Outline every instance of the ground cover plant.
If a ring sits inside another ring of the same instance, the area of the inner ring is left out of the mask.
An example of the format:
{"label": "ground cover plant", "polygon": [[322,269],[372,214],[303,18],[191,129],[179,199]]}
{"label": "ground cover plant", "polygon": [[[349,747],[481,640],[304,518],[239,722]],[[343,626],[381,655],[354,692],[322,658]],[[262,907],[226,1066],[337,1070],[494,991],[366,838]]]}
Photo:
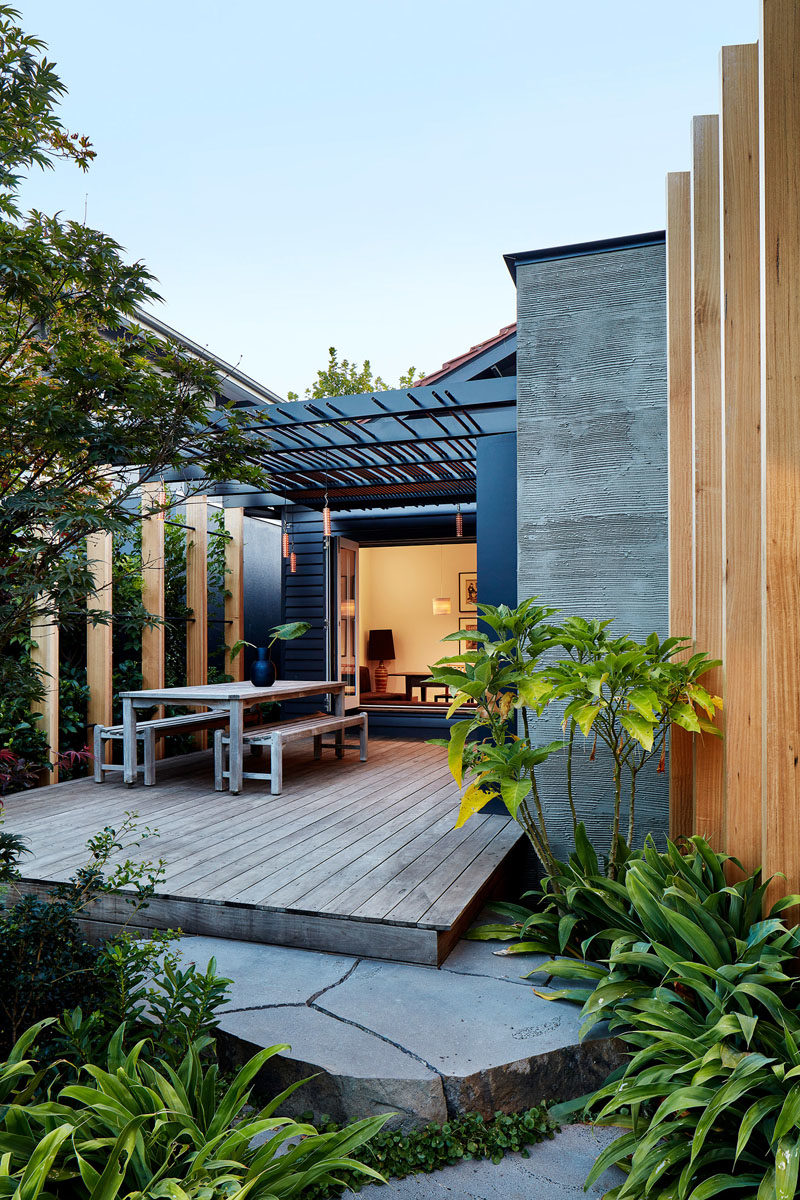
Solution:
{"label": "ground cover plant", "polygon": [[[497,1113],[490,1121],[475,1113],[464,1114],[441,1125],[432,1123],[406,1134],[393,1130],[383,1130],[361,1146],[353,1155],[361,1163],[373,1168],[389,1179],[400,1179],[414,1174],[435,1172],[461,1161],[488,1159],[497,1165],[507,1153],[518,1153],[529,1158],[528,1147],[555,1136],[560,1127],[551,1117],[546,1105],[541,1104],[519,1113],[507,1114]],[[338,1185],[326,1185],[311,1190],[305,1200],[319,1200],[341,1194],[344,1188],[358,1192],[363,1181],[357,1174],[346,1172]],[[322,1131],[341,1128],[323,1116],[318,1125]]]}

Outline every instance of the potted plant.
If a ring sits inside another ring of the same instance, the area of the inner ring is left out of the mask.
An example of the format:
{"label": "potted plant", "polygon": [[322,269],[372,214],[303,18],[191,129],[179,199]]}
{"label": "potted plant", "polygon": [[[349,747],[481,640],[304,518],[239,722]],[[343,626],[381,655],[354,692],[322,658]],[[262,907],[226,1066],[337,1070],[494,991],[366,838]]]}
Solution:
{"label": "potted plant", "polygon": [[247,645],[256,650],[256,656],[251,666],[250,681],[257,687],[272,687],[277,677],[275,665],[270,654],[272,647],[276,641],[289,641],[303,636],[312,627],[308,621],[294,621],[277,625],[270,630],[272,635],[266,647],[258,647],[253,643],[243,640],[236,642],[231,650],[231,660]]}

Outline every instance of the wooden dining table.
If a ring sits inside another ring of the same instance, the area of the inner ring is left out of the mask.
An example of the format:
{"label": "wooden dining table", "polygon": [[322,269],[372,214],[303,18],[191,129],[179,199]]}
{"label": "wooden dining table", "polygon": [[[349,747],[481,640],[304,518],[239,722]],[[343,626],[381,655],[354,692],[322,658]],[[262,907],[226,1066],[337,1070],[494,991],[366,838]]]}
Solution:
{"label": "wooden dining table", "polygon": [[123,711],[123,779],[130,787],[136,782],[137,760],[137,710],[162,705],[205,707],[215,711],[227,711],[229,715],[230,757],[230,791],[239,791],[242,785],[244,710],[260,703],[278,703],[328,694],[332,699],[334,715],[343,716],[345,711],[345,681],[280,680],[268,687],[256,686],[248,682],[238,682],[158,688],[120,693]]}

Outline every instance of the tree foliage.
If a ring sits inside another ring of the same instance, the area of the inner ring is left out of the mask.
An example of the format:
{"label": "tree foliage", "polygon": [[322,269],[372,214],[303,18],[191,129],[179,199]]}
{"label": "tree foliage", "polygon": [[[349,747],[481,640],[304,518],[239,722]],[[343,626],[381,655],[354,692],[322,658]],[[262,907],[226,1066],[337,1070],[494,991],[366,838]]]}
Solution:
{"label": "tree foliage", "polygon": [[66,131],[56,111],[65,87],[44,55],[43,43],[22,31],[16,10],[0,4],[0,454],[0,675],[7,686],[21,684],[30,669],[24,664],[30,625],[45,595],[53,617],[78,606],[91,585],[91,565],[81,551],[87,534],[102,530],[122,534],[140,520],[135,496],[140,484],[198,460],[211,478],[241,480],[256,488],[266,482],[243,417],[220,399],[220,380],[211,366],[192,357],[178,344],[156,337],[136,322],[140,306],[158,299],[150,273],[141,262],[126,263],[120,246],[106,234],[58,216],[20,212],[17,193],[27,170],[67,156],[85,170],[95,153],[87,139]]}
{"label": "tree foliage", "polygon": [[[423,373],[412,366],[399,379],[396,385],[387,383],[379,376],[373,374],[370,360],[364,360],[361,366],[344,358],[340,360],[338,352],[335,347],[329,347],[329,361],[324,368],[318,371],[316,380],[305,392],[306,399],[353,395],[369,392],[389,390],[395,387],[402,389],[411,387],[423,377]],[[288,392],[288,398],[293,401],[299,398],[298,393]]]}

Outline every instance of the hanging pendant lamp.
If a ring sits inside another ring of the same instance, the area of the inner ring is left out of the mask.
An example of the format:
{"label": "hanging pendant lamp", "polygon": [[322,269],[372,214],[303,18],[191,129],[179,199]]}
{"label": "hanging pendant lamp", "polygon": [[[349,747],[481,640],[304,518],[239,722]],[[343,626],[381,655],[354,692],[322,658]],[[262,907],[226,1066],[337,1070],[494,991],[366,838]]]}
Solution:
{"label": "hanging pendant lamp", "polygon": [[456,538],[463,538],[463,517],[459,503],[457,506],[455,522],[456,534]]}

